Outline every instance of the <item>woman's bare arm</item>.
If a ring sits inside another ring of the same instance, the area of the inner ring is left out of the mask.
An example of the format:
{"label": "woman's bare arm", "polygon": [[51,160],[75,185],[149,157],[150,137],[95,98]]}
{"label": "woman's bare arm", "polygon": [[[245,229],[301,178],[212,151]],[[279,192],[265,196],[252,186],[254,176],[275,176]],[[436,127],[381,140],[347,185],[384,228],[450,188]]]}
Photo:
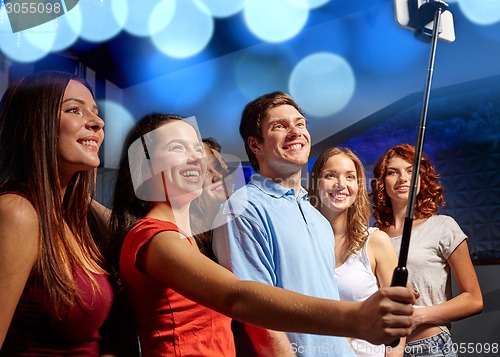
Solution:
{"label": "woman's bare arm", "polygon": [[3,344],[15,310],[26,283],[37,258],[39,237],[38,217],[34,208],[25,198],[14,194],[5,194],[0,196],[0,303],[0,349]]}
{"label": "woman's bare arm", "polygon": [[210,260],[187,243],[185,238],[176,232],[160,232],[148,243],[140,254],[143,263],[142,268],[145,272],[190,299],[211,308],[235,319],[273,330],[353,337],[361,338],[377,344],[393,341],[397,337],[406,336],[411,330],[414,296],[410,289],[401,287],[383,288],[363,303],[355,303],[315,298],[256,282],[240,280],[228,270]]}

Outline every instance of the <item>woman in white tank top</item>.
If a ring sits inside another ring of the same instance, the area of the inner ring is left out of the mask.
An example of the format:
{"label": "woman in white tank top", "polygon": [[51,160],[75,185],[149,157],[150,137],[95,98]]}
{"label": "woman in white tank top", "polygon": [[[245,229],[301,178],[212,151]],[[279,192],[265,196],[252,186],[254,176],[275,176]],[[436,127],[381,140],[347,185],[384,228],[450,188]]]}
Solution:
{"label": "woman in white tank top", "polygon": [[[354,301],[363,301],[377,291],[379,287],[390,286],[393,271],[397,264],[397,257],[394,249],[387,234],[375,228],[368,228],[369,222],[370,207],[368,198],[364,168],[358,157],[350,149],[333,147],[326,150],[318,157],[312,169],[309,187],[309,195],[311,203],[329,220],[335,235],[335,253],[336,268],[335,277],[339,290],[341,300]],[[374,345],[360,339],[350,339],[351,346],[358,356],[374,357],[393,356],[403,356],[404,341],[396,348],[387,348],[383,345]]]}

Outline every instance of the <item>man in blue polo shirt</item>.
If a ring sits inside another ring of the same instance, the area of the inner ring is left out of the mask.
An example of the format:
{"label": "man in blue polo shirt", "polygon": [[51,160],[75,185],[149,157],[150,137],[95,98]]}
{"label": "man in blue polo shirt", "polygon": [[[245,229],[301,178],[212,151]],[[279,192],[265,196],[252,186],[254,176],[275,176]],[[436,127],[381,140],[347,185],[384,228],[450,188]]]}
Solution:
{"label": "man in blue polo shirt", "polygon": [[[247,186],[233,194],[219,214],[215,225],[213,247],[219,263],[231,270],[241,279],[257,281],[308,295],[336,300],[340,299],[334,277],[334,238],[330,223],[307,201],[307,193],[301,185],[301,169],[308,161],[311,145],[306,120],[298,106],[290,96],[282,92],[275,92],[260,97],[246,105],[242,115],[240,130],[251,165],[258,174],[254,175]],[[346,339],[342,337],[277,332],[245,324],[245,330],[250,338],[258,355],[263,356],[354,356]]]}

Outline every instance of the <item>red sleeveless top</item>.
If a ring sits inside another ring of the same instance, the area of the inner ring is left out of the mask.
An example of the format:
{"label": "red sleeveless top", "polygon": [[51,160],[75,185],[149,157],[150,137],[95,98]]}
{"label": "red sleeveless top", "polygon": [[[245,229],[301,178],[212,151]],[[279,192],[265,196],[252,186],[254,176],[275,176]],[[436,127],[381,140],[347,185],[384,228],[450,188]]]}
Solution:
{"label": "red sleeveless top", "polygon": [[113,299],[113,291],[106,275],[100,274],[93,274],[101,290],[99,291],[92,287],[90,280],[80,268],[76,268],[74,275],[75,283],[82,295],[70,308],[60,307],[58,313],[34,275],[29,278],[17,306],[5,340],[0,352],[0,356],[28,356],[32,357],[41,356],[72,356],[99,357],[99,345],[101,338],[99,330],[109,314]]}
{"label": "red sleeveless top", "polygon": [[[120,265],[120,271],[126,294],[133,311],[137,326],[143,357],[189,356],[196,357],[228,357],[235,356],[234,340],[231,330],[231,319],[184,297],[175,291],[147,275],[138,269],[136,265],[137,254],[141,248],[157,234],[163,231],[175,231],[185,235],[175,224],[147,217],[138,222],[126,236],[121,250]],[[185,244],[191,244],[187,238]]]}

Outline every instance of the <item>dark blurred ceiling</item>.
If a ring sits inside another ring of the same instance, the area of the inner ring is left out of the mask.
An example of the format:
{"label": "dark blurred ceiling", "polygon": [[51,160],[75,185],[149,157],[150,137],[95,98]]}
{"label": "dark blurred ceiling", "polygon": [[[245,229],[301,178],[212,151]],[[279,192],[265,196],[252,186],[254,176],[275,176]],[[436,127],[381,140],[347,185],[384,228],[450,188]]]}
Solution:
{"label": "dark blurred ceiling", "polygon": [[[259,95],[274,90],[289,91],[305,110],[314,144],[352,126],[361,120],[409,95],[422,92],[427,71],[430,47],[428,43],[414,39],[413,33],[395,23],[394,0],[331,0],[309,11],[307,21],[299,33],[291,39],[276,43],[267,42],[254,35],[246,25],[242,12],[223,18],[213,17],[214,32],[205,48],[196,55],[181,59],[171,57],[158,50],[149,36],[138,37],[122,30],[110,40],[91,42],[80,37],[72,46],[61,52],[52,53],[33,63],[17,63],[10,69],[31,70],[33,66],[40,68],[73,67],[77,65],[91,69],[100,80],[106,79],[121,90],[109,89],[103,99],[117,101],[134,120],[151,111],[171,112],[186,116],[196,116],[202,136],[214,136],[220,141],[225,151],[245,159],[245,154],[237,128],[240,114],[245,104]],[[463,14],[465,0],[450,1],[450,10],[453,14],[456,39],[452,44],[439,40],[435,66],[433,88],[439,88],[496,76],[500,74],[500,21],[480,25]],[[349,66],[348,71],[340,71],[326,81],[319,77],[310,82],[316,68],[311,66],[305,73],[305,82],[294,88],[289,84],[294,71],[305,58],[322,53],[336,56]],[[115,127],[112,121],[126,122],[124,115],[104,112],[107,118],[107,144],[120,148],[120,140],[113,142],[113,137],[123,135],[127,125]],[[333,109],[327,106],[345,95],[346,101]],[[320,115],[316,115],[313,110],[324,106],[328,108]],[[306,93],[299,91],[306,86]],[[143,0],[148,4],[155,0]]]}
{"label": "dark blurred ceiling", "polygon": [[[125,31],[121,31],[118,35],[107,41],[100,43],[90,42],[80,39],[70,48],[66,51],[70,56],[74,57],[121,88],[125,88],[193,65],[256,45],[264,42],[252,34],[244,24],[242,12],[226,18],[214,18],[215,26],[213,36],[205,49],[197,55],[186,59],[175,59],[162,55],[161,64],[146,71],[139,70],[147,61],[148,57],[158,55],[158,50],[148,37],[140,37],[132,35]],[[373,15],[372,7],[384,3],[392,3],[392,0],[372,0],[368,3],[361,0],[335,0],[311,11],[304,30],[329,21],[355,13],[364,15],[368,22]]]}

